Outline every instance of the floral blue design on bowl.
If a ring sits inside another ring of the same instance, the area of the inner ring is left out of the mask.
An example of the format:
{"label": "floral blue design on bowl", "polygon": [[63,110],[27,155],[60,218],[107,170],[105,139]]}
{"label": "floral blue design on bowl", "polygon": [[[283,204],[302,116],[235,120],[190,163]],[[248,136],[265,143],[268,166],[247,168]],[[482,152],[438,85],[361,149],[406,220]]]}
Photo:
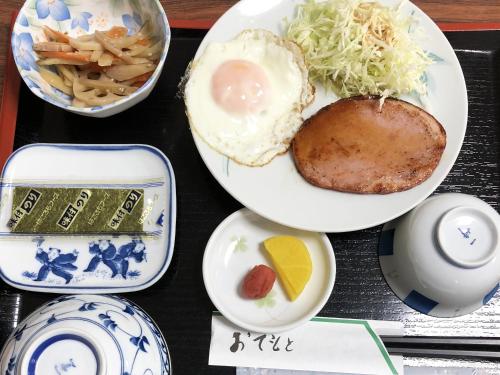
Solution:
{"label": "floral blue design on bowl", "polygon": [[28,27],[29,25],[28,21],[25,15],[23,14],[21,14],[18,18],[17,22],[22,26]]}
{"label": "floral blue design on bowl", "polygon": [[[75,113],[93,117],[107,117],[125,110],[145,99],[153,89],[161,73],[169,47],[171,34],[169,24],[163,8],[158,0],[104,0],[100,1],[68,0],[27,0],[21,9],[14,27],[11,42],[14,58],[18,69],[23,79],[33,93],[42,99],[56,106]],[[32,46],[34,42],[46,40],[42,27],[47,26],[75,37],[99,30],[105,30],[115,26],[126,26],[130,34],[137,32],[147,22],[151,22],[158,37],[164,41],[163,52],[158,63],[158,67],[146,83],[134,93],[114,103],[102,106],[83,108],[73,107],[71,98],[55,89],[41,78]]]}
{"label": "floral blue design on bowl", "polygon": [[36,0],[35,5],[36,12],[39,19],[45,19],[50,15],[54,20],[58,21],[62,21],[70,19],[70,12],[64,0]]}
{"label": "floral blue design on bowl", "polygon": [[39,70],[34,53],[33,48],[33,39],[30,33],[25,33],[16,34],[15,31],[12,35],[12,42],[13,54],[16,64],[24,70],[29,71],[33,70],[37,71]]}
{"label": "floral blue design on bowl", "polygon": [[80,14],[76,16],[72,19],[71,28],[74,29],[78,27],[79,27],[88,32],[90,27],[89,24],[89,19],[93,17],[92,13],[86,12],[81,12]]}
{"label": "floral blue design on bowl", "polygon": [[143,24],[143,22],[141,16],[137,12],[133,12],[133,14],[132,15],[128,14],[123,14],[122,16],[122,20],[124,25],[127,29],[129,35],[137,33],[140,29]]}
{"label": "floral blue design on bowl", "polygon": [[141,375],[146,374],[171,375],[171,360],[166,342],[158,327],[142,309],[130,301],[116,296],[80,295],[78,296],[63,296],[45,304],[21,322],[7,340],[0,356],[0,373],[7,375],[21,374],[46,374],[48,368],[52,372],[56,369],[57,373],[100,374]]}

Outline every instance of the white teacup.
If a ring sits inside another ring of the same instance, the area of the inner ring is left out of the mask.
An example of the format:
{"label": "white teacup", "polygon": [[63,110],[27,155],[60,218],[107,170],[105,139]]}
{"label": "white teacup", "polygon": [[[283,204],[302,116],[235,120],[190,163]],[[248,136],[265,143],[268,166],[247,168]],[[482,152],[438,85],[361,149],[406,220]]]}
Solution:
{"label": "white teacup", "polygon": [[434,196],[424,201],[413,210],[400,218],[386,224],[383,228],[379,245],[379,259],[383,273],[389,285],[398,297],[409,306],[420,312],[437,317],[455,317],[470,313],[487,303],[493,296],[499,287],[500,273],[500,248],[499,244],[500,228],[500,215],[489,205],[477,198],[464,194],[448,193]]}

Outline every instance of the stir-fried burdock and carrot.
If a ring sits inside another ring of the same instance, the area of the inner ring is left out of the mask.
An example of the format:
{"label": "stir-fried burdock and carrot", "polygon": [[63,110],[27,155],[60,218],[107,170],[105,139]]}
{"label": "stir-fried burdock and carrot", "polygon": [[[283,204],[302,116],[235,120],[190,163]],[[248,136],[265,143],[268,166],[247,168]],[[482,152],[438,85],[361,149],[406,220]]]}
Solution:
{"label": "stir-fried burdock and carrot", "polygon": [[48,41],[33,44],[39,58],[40,74],[50,85],[73,97],[73,105],[78,107],[99,106],[111,103],[133,93],[146,82],[155,70],[162,51],[162,41],[155,39],[145,26],[138,33],[128,36],[126,28],[116,26],[106,31],[96,31],[92,34],[74,38],[45,26],[44,31]]}

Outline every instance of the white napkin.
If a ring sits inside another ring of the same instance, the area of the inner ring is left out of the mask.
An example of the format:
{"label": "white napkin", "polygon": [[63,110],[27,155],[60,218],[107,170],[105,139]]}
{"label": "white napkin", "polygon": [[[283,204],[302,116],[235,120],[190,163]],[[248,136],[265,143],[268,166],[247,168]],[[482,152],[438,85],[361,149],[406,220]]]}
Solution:
{"label": "white napkin", "polygon": [[333,372],[348,374],[403,374],[403,369],[402,359],[389,356],[378,335],[404,335],[403,323],[329,318],[314,318],[302,327],[284,333],[272,335],[249,332],[232,324],[217,313],[212,316],[212,335],[209,358],[209,365],[314,371]]}

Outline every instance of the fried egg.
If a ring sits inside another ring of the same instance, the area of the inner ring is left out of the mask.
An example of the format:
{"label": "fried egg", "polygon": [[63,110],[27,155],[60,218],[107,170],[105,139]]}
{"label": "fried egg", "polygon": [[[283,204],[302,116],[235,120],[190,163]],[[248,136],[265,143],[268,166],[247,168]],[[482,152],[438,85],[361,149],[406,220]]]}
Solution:
{"label": "fried egg", "polygon": [[184,97],[191,127],[212,148],[239,163],[250,166],[262,166],[271,161],[276,155],[286,152],[290,145],[291,141],[303,122],[301,114],[303,108],[311,102],[314,96],[313,88],[308,82],[308,73],[301,50],[298,46],[265,30],[245,30],[234,39],[224,43],[210,43],[199,59],[193,62],[185,88]]}

